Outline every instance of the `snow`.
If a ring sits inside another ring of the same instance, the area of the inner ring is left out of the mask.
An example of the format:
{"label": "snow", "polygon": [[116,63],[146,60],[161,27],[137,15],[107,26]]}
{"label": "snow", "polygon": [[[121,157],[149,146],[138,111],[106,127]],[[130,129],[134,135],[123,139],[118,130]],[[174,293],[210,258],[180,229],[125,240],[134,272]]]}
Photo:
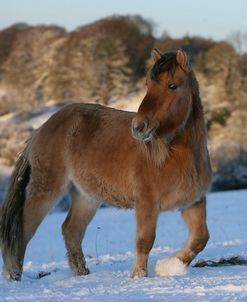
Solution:
{"label": "snow", "polygon": [[187,267],[181,260],[176,257],[172,257],[174,256],[165,259],[161,259],[157,261],[155,267],[155,271],[158,276],[169,276],[182,275],[186,273]]}
{"label": "snow", "polygon": [[[91,302],[140,301],[216,301],[247,301],[247,266],[230,266],[197,268],[193,266],[194,261],[185,274],[177,276],[157,276],[154,271],[155,263],[159,260],[169,257],[184,243],[187,236],[187,230],[178,211],[162,213],[159,218],[156,241],[150,256],[149,267],[149,277],[140,279],[130,279],[130,273],[134,259],[135,233],[135,218],[133,210],[120,210],[109,208],[101,208],[88,228],[83,245],[87,261],[91,274],[87,276],[73,276],[66,259],[66,252],[61,234],[60,227],[66,215],[62,213],[55,213],[47,216],[29,245],[26,254],[23,277],[21,282],[9,282],[0,276],[0,301],[87,301]],[[215,260],[225,257],[240,255],[247,260],[247,236],[246,232],[247,218],[247,190],[212,193],[208,195],[208,224],[211,237],[207,246],[197,259]],[[52,273],[40,279],[34,279],[40,271]]]}
{"label": "snow", "polygon": [[62,106],[55,105],[51,103],[48,103],[37,111],[32,113],[32,116],[24,121],[20,121],[20,118],[18,113],[9,113],[5,115],[0,116],[0,123],[11,124],[15,123],[20,124],[21,124],[27,128],[31,128],[36,129],[38,128],[56,112],[60,109],[61,109]]}
{"label": "snow", "polygon": [[41,111],[36,112],[33,117],[24,121],[24,125],[28,128],[30,127],[34,129],[37,129],[55,113],[60,109],[63,107],[61,106],[55,105],[51,103],[49,103],[47,104],[39,110]]}

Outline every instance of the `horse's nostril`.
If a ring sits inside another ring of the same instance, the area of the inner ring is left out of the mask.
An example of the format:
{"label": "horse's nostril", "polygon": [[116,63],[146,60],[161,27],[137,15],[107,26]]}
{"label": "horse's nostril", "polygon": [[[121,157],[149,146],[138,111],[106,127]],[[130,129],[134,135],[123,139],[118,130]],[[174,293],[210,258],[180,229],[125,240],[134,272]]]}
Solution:
{"label": "horse's nostril", "polygon": [[142,132],[142,129],[143,131],[145,127],[145,123],[143,122],[136,127],[136,131],[141,132]]}
{"label": "horse's nostril", "polygon": [[145,121],[143,121],[143,122],[139,124],[135,127],[135,131],[137,132],[141,132],[145,131],[145,130],[147,126],[147,122]]}

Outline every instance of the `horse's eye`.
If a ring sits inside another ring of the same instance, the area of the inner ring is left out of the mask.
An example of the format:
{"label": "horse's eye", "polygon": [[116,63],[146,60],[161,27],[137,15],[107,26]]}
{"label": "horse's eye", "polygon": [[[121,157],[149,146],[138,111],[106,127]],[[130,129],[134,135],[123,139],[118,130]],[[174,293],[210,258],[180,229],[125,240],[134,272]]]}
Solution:
{"label": "horse's eye", "polygon": [[168,85],[168,88],[172,90],[173,90],[177,89],[177,85],[174,83],[172,83]]}

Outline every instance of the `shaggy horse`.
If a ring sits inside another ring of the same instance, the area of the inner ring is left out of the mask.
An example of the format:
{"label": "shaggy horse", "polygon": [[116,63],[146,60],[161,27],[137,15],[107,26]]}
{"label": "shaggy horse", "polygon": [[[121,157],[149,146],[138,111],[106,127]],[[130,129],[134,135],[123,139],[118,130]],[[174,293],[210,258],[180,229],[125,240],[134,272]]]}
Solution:
{"label": "shaggy horse", "polygon": [[136,238],[136,257],[131,277],[147,277],[147,264],[149,253],[154,243],[157,218],[160,212],[176,208],[180,210],[189,230],[189,238],[185,246],[172,257],[158,262],[155,270],[160,274],[181,273],[192,260],[205,246],[209,237],[206,222],[206,201],[205,196],[211,180],[211,170],[206,141],[206,131],[198,85],[194,73],[189,65],[186,53],[181,50],[161,54],[156,48],[153,52],[154,65],[146,76],[147,92],[137,113],[122,111],[95,104],[71,104],[58,111],[34,133],[19,157],[12,175],[5,202],[1,211],[0,240],[6,278],[20,281],[26,247],[41,222],[70,182],[74,184],[72,191],[72,204],[67,217],[62,226],[62,231],[68,254],[69,263],[75,275],[84,275],[89,273],[81,247],[82,240],[87,227],[101,203],[106,202],[114,206],[135,209],[137,229]]}

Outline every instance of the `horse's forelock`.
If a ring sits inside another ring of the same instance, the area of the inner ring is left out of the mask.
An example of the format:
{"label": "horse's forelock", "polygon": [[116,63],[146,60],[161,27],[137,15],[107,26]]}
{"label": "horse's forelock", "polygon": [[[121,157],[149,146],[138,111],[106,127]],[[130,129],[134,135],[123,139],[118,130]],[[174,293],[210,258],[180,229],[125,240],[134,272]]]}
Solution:
{"label": "horse's forelock", "polygon": [[162,72],[168,72],[173,76],[175,72],[178,65],[176,58],[176,52],[166,52],[168,53],[164,53],[159,60],[155,63],[151,69],[150,74],[151,79],[158,82],[159,76]]}

